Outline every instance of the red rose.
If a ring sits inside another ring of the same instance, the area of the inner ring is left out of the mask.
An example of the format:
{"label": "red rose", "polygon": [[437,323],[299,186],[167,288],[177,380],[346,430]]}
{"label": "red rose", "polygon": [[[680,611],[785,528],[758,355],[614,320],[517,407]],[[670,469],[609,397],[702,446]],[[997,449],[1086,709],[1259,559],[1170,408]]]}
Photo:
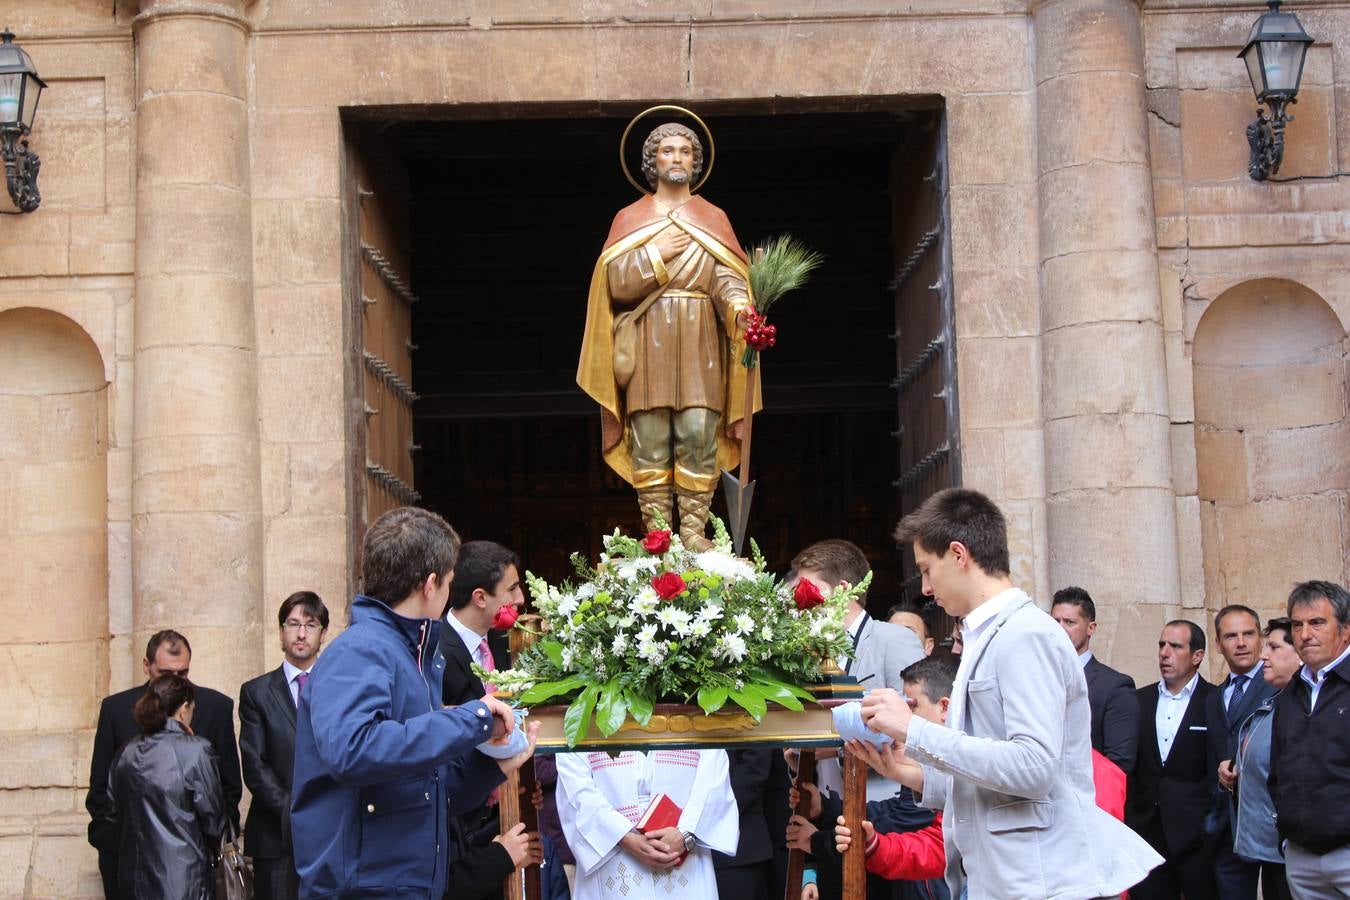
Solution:
{"label": "red rose", "polygon": [[651,586],[663,600],[670,600],[679,596],[687,591],[687,584],[679,574],[672,572],[667,572],[652,578]]}
{"label": "red rose", "polygon": [[520,614],[518,609],[513,605],[506,605],[499,608],[492,623],[493,627],[500,630],[509,630],[514,627]]}
{"label": "red rose", "polygon": [[799,611],[803,611],[821,605],[825,602],[825,598],[817,586],[807,578],[799,578],[794,589],[793,598]]}
{"label": "red rose", "polygon": [[648,552],[654,555],[659,555],[668,551],[671,543],[671,532],[667,530],[656,530],[648,533],[642,541],[643,548]]}

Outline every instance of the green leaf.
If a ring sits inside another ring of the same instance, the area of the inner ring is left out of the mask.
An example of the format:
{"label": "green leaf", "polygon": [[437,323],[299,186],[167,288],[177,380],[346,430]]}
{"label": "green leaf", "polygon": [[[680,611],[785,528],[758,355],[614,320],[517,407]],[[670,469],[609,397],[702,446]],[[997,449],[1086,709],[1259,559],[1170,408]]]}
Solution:
{"label": "green leaf", "polygon": [[799,686],[773,677],[766,674],[756,673],[756,682],[785,692],[806,702],[815,702],[815,697],[810,692]]}
{"label": "green leaf", "polygon": [[729,693],[731,698],[757,721],[761,721],[767,710],[767,704],[762,692],[755,689],[755,685],[747,684],[743,690],[731,689]]}
{"label": "green leaf", "polygon": [[596,716],[597,724],[602,734],[607,738],[615,733],[623,724],[627,717],[628,712],[627,705],[617,679],[613,679],[605,685],[600,692],[599,699],[596,706]]}
{"label": "green leaf", "polygon": [[588,685],[582,692],[579,697],[570,704],[564,716],[564,734],[569,747],[574,747],[588,731],[592,717],[592,713],[599,694],[599,688],[594,685]]}
{"label": "green leaf", "polygon": [[624,689],[624,696],[629,712],[638,724],[646,726],[649,722],[653,713],[654,704],[651,699],[631,689]]}
{"label": "green leaf", "polygon": [[519,699],[520,703],[525,706],[537,705],[553,697],[573,691],[586,685],[586,678],[581,675],[573,675],[564,679],[553,681],[538,683],[522,694]]}
{"label": "green leaf", "polygon": [[763,696],[767,701],[771,701],[795,711],[801,711],[803,707],[802,703],[786,685],[761,682],[757,682],[747,686],[753,688]]}
{"label": "green leaf", "polygon": [[699,689],[697,699],[698,704],[706,714],[710,715],[725,706],[730,690],[725,686],[704,686]]}
{"label": "green leaf", "polygon": [[562,664],[562,655],[563,647],[560,641],[554,640],[541,640],[538,645],[552,664],[561,668]]}

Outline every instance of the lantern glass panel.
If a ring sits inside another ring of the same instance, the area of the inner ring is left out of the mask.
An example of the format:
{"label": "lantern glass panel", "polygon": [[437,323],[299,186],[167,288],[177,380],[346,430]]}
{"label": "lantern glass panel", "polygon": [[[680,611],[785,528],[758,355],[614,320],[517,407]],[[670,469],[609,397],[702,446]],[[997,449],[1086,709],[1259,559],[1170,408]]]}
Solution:
{"label": "lantern glass panel", "polygon": [[0,126],[12,126],[18,123],[22,83],[24,78],[23,73],[16,72],[0,74]]}
{"label": "lantern glass panel", "polygon": [[1248,45],[1244,51],[1242,57],[1247,69],[1254,97],[1260,98],[1265,93],[1264,74],[1262,69],[1259,48],[1259,44],[1252,43]]}
{"label": "lantern glass panel", "polygon": [[1297,91],[1304,55],[1308,46],[1304,43],[1297,41],[1273,41],[1264,45],[1262,55],[1265,68],[1267,91],[1290,94]]}
{"label": "lantern glass panel", "polygon": [[43,85],[32,74],[25,74],[23,78],[25,83],[21,96],[21,123],[26,130],[31,130]]}

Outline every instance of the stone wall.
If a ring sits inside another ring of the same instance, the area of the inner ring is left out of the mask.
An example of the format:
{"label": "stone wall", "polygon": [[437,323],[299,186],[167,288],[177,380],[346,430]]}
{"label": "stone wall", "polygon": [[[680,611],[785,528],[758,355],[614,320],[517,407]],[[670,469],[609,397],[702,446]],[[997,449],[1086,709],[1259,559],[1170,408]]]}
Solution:
{"label": "stone wall", "polygon": [[[315,588],[339,611],[351,586],[349,394],[347,311],[356,300],[345,271],[347,177],[342,112],[390,106],[447,116],[489,105],[516,115],[578,114],[647,100],[771,110],[779,96],[840,110],[857,101],[942,104],[946,113],[964,483],[991,493],[1008,511],[1016,581],[1040,598],[1073,581],[1099,597],[1102,619],[1095,650],[1142,682],[1153,681],[1156,628],[1175,614],[1202,618],[1233,598],[1271,612],[1287,580],[1348,576],[1344,334],[1350,316],[1347,160],[1350,149],[1350,4],[1337,0],[1298,7],[1314,45],[1281,176],[1303,180],[1259,185],[1246,178],[1244,129],[1254,110],[1237,52],[1257,11],[1232,0],[979,0],[781,2],[777,0],[491,0],[318,4],[304,0],[16,0],[6,18],[48,81],[33,142],[43,157],[41,210],[0,220],[0,340],[21,340],[23,353],[0,358],[0,404],[17,427],[0,434],[0,526],[6,545],[80,543],[80,562],[67,573],[23,562],[24,603],[47,597],[60,631],[10,613],[0,646],[5,688],[0,740],[0,896],[94,896],[99,888],[80,803],[98,697],[136,682],[144,636],[158,626],[181,626],[197,646],[193,677],[224,691],[280,660],[270,621],[279,600],[297,588]],[[1311,366],[1320,374],[1318,415],[1295,417],[1278,401],[1257,424],[1231,419]],[[21,378],[7,361],[60,345],[73,390]],[[1270,309],[1297,309],[1314,325],[1275,341]],[[79,646],[59,676],[31,659]],[[1270,541],[1294,532],[1310,536],[1297,559]],[[1255,334],[1267,359],[1234,352]],[[44,696],[44,722],[23,708],[29,696]]]}

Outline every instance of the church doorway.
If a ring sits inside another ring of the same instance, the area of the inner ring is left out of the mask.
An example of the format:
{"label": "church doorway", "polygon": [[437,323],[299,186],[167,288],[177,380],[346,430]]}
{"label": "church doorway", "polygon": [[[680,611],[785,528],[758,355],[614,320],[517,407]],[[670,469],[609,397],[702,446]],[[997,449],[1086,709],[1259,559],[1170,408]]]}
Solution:
{"label": "church doorway", "polygon": [[[347,122],[367,178],[385,181],[384,197],[403,197],[390,232],[407,256],[381,257],[417,302],[389,303],[382,348],[353,361],[382,402],[365,404],[366,520],[415,490],[420,503],[445,515],[466,539],[492,539],[513,547],[530,570],[556,581],[570,574],[569,553],[599,554],[602,536],[618,528],[634,534],[642,528],[633,492],[600,459],[599,413],[574,382],[590,275],[614,213],[637,197],[617,165],[617,142],[635,107],[454,110],[455,119],[428,119],[425,110]],[[774,310],[779,344],[766,355],[764,411],[756,420],[752,477],[758,482],[749,528],[773,568],[784,572],[794,552],[818,538],[845,537],[863,546],[874,566],[873,612],[918,589],[889,536],[899,516],[933,490],[958,481],[952,345],[941,109],[867,105],[854,99],[804,108],[700,107],[716,139],[716,166],[703,194],[726,211],[744,246],[787,231],[825,255],[825,262],[808,287]],[[381,359],[407,346],[406,370]],[[369,333],[371,312],[354,312]],[[372,444],[394,462],[372,460]],[[393,368],[397,385],[378,373]],[[357,197],[363,216],[372,201]]]}

